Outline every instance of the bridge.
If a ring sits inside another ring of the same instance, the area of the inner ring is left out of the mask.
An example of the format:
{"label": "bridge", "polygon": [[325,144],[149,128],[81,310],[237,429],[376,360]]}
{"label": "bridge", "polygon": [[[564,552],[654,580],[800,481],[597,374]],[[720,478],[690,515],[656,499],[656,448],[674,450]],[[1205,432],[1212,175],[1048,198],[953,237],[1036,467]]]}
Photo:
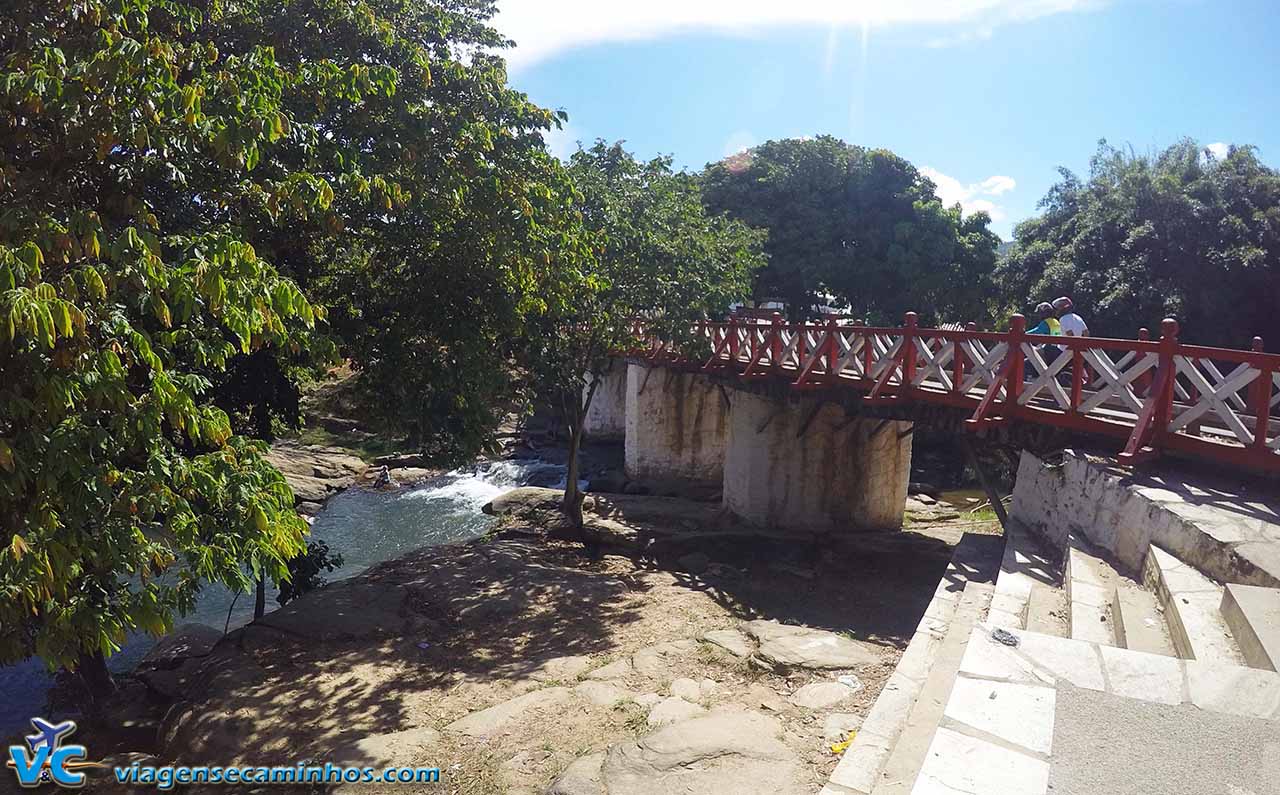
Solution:
{"label": "bridge", "polygon": [[[698,334],[712,346],[710,359],[693,363],[659,343],[632,353],[653,364],[734,373],[742,380],[771,379],[787,381],[794,390],[848,389],[872,405],[917,401],[973,410],[967,424],[976,431],[1015,420],[1126,440],[1120,461],[1132,464],[1155,457],[1166,450],[1264,472],[1280,472],[1280,418],[1272,418],[1280,401],[1280,355],[1265,353],[1259,336],[1248,351],[1182,344],[1176,321],[1166,318],[1156,341],[1142,328],[1138,340],[1030,335],[1023,315],[1014,315],[1008,333],[919,327],[916,313],[908,312],[900,328],[857,326],[834,318],[822,323],[787,323],[777,314],[768,322],[733,317],[727,322],[702,324]],[[636,331],[646,337],[642,323]]]}
{"label": "bridge", "polygon": [[1165,320],[1156,340],[1143,329],[1136,340],[1029,335],[1024,317],[1015,314],[1008,332],[921,327],[915,313],[906,313],[902,327],[871,327],[836,318],[804,323],[734,316],[723,322],[703,322],[695,331],[705,355],[695,359],[660,341],[642,320],[634,325],[640,348],[626,352],[627,367],[605,374],[587,418],[588,436],[625,438],[627,475],[633,479],[699,481],[721,487],[725,507],[743,518],[763,525],[828,531],[847,527],[885,528],[900,527],[908,482],[914,421],[944,414],[977,434],[1056,428],[1059,436],[1089,435],[1113,440],[1121,463],[1133,465],[1167,454],[1268,474],[1280,473],[1280,355],[1265,353],[1259,337],[1247,351],[1182,344],[1175,320]]}

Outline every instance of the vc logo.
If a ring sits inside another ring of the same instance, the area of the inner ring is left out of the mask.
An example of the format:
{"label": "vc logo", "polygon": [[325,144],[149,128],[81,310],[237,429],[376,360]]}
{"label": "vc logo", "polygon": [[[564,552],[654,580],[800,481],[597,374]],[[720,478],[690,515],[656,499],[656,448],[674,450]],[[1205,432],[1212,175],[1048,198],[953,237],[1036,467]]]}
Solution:
{"label": "vc logo", "polygon": [[87,755],[87,749],[81,745],[63,744],[63,740],[75,731],[76,725],[72,720],[55,725],[38,718],[33,718],[31,722],[37,733],[25,737],[31,751],[21,745],[9,745],[9,759],[6,764],[15,770],[20,786],[31,788],[51,781],[62,787],[76,788],[84,786],[86,777],[78,769],[97,765],[83,761]]}

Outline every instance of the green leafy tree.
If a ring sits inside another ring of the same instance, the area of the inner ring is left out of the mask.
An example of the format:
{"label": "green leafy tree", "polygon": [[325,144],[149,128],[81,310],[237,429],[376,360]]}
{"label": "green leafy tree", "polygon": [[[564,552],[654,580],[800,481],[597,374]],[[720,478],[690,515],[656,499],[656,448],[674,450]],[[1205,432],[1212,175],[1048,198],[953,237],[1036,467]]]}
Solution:
{"label": "green leafy tree", "polygon": [[[505,65],[496,53],[509,44],[487,24],[494,5],[486,0],[434,3],[421,0],[264,0],[238,3],[219,22],[219,36],[237,49],[270,41],[276,61],[300,77],[285,86],[282,99],[294,132],[260,159],[255,170],[269,187],[256,197],[252,241],[330,310],[329,326],[358,369],[385,427],[403,432],[409,442],[442,461],[466,461],[485,448],[495,425],[508,411],[521,378],[514,365],[525,316],[541,307],[544,273],[571,267],[585,251],[563,166],[546,153],[543,135],[565,117],[537,106],[507,85]],[[299,180],[299,168],[323,180],[304,186],[325,204],[320,213],[278,194]]]}
{"label": "green leafy tree", "polygon": [[858,147],[825,135],[814,138],[771,141],[707,167],[703,175],[705,203],[713,213],[726,212],[752,226],[768,230],[768,264],[753,286],[756,298],[784,299],[793,318],[800,319],[825,302],[824,293],[849,306],[853,314],[876,323],[898,323],[907,310],[919,311],[923,321],[980,319],[988,315],[997,238],[988,228],[989,218],[984,212],[963,217],[959,206],[945,208],[935,195],[933,183],[908,162],[887,150]]}
{"label": "green leafy tree", "polygon": [[270,224],[326,217],[340,187],[345,200],[364,198],[359,185],[306,171],[301,161],[288,173],[255,168],[297,139],[324,134],[300,129],[285,94],[319,105],[353,103],[366,93],[389,91],[387,76],[338,74],[321,63],[286,67],[265,40],[232,42],[225,37],[227,4],[154,0],[58,2],[42,0],[11,7],[0,18],[0,302],[0,619],[0,663],[35,655],[79,671],[95,693],[112,689],[104,661],[132,630],[164,633],[177,615],[191,609],[202,583],[213,581],[246,591],[254,577],[285,578],[287,560],[304,551],[305,528],[284,478],[263,459],[261,445],[234,435],[230,416],[215,401],[215,390],[239,364],[257,357],[305,355],[320,310],[251,243]]}
{"label": "green leafy tree", "polygon": [[572,267],[552,273],[545,310],[538,315],[528,335],[529,351],[540,386],[559,406],[569,431],[569,455],[564,510],[572,527],[582,528],[581,493],[578,487],[579,453],[585,419],[599,381],[611,365],[613,354],[636,345],[632,322],[642,317],[652,333],[688,351],[702,343],[693,330],[699,321],[725,316],[730,304],[748,294],[752,274],[764,264],[760,248],[764,234],[730,218],[709,216],[702,205],[698,179],[686,173],[672,171],[670,157],[639,162],[619,144],[598,143],[573,155],[568,170],[578,191],[576,206],[593,245],[593,256],[580,258]]}
{"label": "green leafy tree", "polygon": [[1096,335],[1132,338],[1140,326],[1156,329],[1164,316],[1179,319],[1182,340],[1236,348],[1247,347],[1253,335],[1263,335],[1273,350],[1280,336],[1275,309],[1280,290],[1280,173],[1260,163],[1252,146],[1235,146],[1219,159],[1188,138],[1152,156],[1125,152],[1101,142],[1091,161],[1087,182],[1066,170],[1040,203],[1041,215],[1021,223],[1015,231],[1016,244],[1000,264],[997,277],[1008,304],[1019,309],[1068,294]]}

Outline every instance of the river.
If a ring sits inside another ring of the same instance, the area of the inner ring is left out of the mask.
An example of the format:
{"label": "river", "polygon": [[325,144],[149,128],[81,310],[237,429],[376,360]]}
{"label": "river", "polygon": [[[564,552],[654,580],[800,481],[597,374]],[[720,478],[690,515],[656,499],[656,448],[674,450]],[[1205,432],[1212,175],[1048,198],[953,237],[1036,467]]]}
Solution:
{"label": "river", "polygon": [[[494,520],[480,511],[484,504],[512,487],[529,484],[563,487],[565,467],[531,460],[489,462],[446,474],[415,486],[393,491],[373,491],[355,487],[332,497],[312,525],[312,537],[328,542],[331,552],[342,554],[344,565],[326,577],[331,581],[353,576],[375,563],[396,557],[414,548],[475,538],[488,530]],[[16,665],[0,667],[0,737],[27,727],[31,716],[54,717],[45,713],[53,677],[40,660],[30,660]],[[237,600],[232,592],[218,584],[205,587],[193,613],[177,622],[194,622],[233,629],[252,621],[253,594],[243,594]],[[155,639],[142,633],[131,637],[109,663],[116,673],[130,671],[155,643]],[[267,601],[268,610],[278,607],[271,592]]]}

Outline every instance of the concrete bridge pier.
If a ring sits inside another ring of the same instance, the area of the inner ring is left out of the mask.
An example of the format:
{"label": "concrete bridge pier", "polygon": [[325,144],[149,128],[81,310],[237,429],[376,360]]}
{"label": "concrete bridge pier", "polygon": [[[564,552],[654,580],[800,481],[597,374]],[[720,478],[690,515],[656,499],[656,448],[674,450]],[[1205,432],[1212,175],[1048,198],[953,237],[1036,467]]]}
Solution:
{"label": "concrete bridge pier", "polygon": [[[584,431],[587,438],[598,441],[623,441],[626,431],[627,365],[625,361],[613,360],[607,370],[599,376],[600,383],[597,385],[584,422]],[[584,394],[590,387],[592,377],[588,375],[587,384],[583,386]]]}
{"label": "concrete bridge pier", "polygon": [[632,364],[626,370],[625,427],[625,473],[630,479],[680,479],[705,484],[719,484],[723,477],[725,452],[729,424],[727,403],[722,389],[705,376]]}
{"label": "concrete bridge pier", "polygon": [[724,503],[734,514],[753,524],[778,528],[829,532],[898,529],[902,526],[910,469],[912,443],[910,422],[848,417],[839,406],[804,397],[783,401],[738,390],[733,394],[724,476]]}

